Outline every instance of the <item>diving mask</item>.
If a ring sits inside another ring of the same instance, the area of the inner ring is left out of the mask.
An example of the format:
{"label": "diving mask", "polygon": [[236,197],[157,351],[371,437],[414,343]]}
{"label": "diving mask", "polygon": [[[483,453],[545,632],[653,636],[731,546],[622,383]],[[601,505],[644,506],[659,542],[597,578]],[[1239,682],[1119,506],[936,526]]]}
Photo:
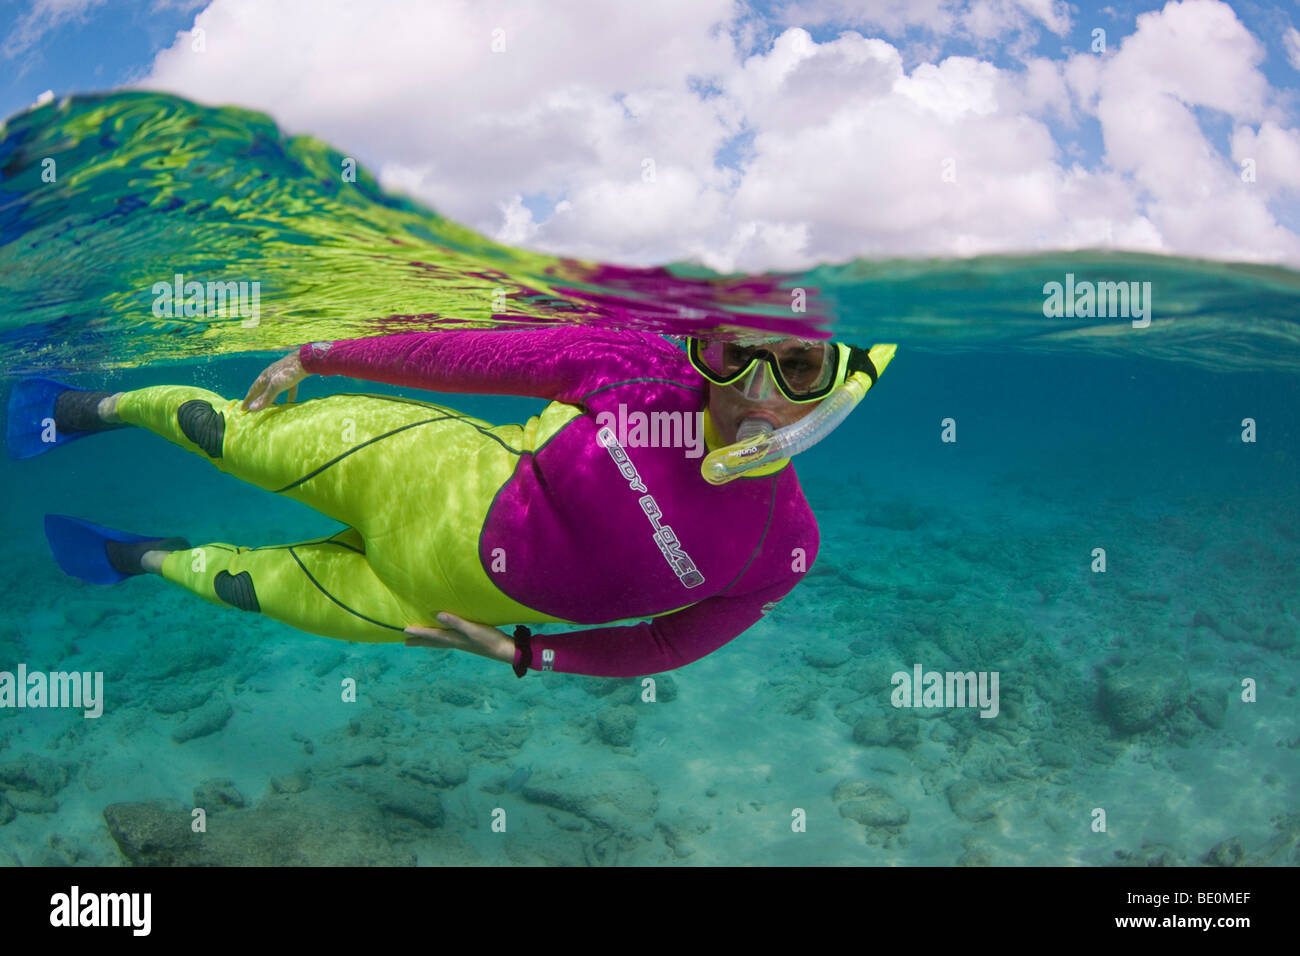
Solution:
{"label": "diving mask", "polygon": [[720,386],[732,385],[742,392],[748,400],[757,402],[771,397],[775,388],[790,402],[805,403],[822,400],[844,381],[852,350],[850,346],[830,342],[781,337],[776,339],[747,344],[733,341],[709,341],[693,338],[688,340],[687,351],[692,366],[709,381]]}
{"label": "diving mask", "polygon": [[[703,477],[712,484],[724,484],[755,468],[798,454],[822,440],[844,420],[871,387],[893,358],[896,345],[875,345],[866,350],[842,344],[825,343],[837,351],[836,367],[829,386],[813,384],[805,394],[816,391],[820,397],[793,399],[800,402],[821,401],[819,407],[791,425],[773,431],[771,424],[759,418],[744,419],[738,429],[737,442],[706,455],[701,467]],[[747,361],[741,372],[718,384],[735,384],[745,375],[754,376],[756,364],[760,375],[769,374],[784,396],[790,398],[787,390],[792,384],[777,353],[760,349],[765,355],[737,356]],[[792,366],[787,370],[796,376],[795,382],[809,384],[813,378],[824,377],[824,370],[819,368],[816,375],[800,379],[798,370]],[[691,362],[710,381],[716,380],[696,363],[695,352]],[[805,349],[786,353],[804,360],[808,356]],[[692,340],[690,348],[694,348],[697,340]]]}

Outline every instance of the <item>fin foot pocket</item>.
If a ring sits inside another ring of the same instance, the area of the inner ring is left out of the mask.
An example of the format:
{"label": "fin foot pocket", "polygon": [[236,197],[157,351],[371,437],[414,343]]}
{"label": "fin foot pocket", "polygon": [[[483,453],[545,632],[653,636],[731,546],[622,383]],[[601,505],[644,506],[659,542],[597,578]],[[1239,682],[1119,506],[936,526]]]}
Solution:
{"label": "fin foot pocket", "polygon": [[113,568],[123,574],[130,575],[146,573],[141,561],[144,554],[151,550],[170,551],[191,549],[190,543],[182,537],[152,539],[136,542],[124,542],[109,540],[104,544],[108,560]]}
{"label": "fin foot pocket", "polygon": [[56,396],[53,407],[53,417],[57,428],[62,430],[91,432],[120,427],[125,423],[109,423],[102,420],[98,413],[98,405],[105,398],[109,397],[114,393],[103,391],[87,391],[69,388]]}
{"label": "fin foot pocket", "polygon": [[143,572],[139,559],[146,550],[176,550],[190,547],[184,539],[143,536],[95,524],[72,516],[47,514],[44,522],[46,537],[56,562],[65,573],[92,584],[111,585]]}
{"label": "fin foot pocket", "polygon": [[9,456],[15,459],[25,459],[44,453],[61,444],[102,431],[128,427],[128,423],[107,423],[98,418],[97,407],[100,400],[113,393],[88,391],[70,387],[60,382],[38,377],[30,377],[17,381],[11,389],[6,416],[6,443]]}

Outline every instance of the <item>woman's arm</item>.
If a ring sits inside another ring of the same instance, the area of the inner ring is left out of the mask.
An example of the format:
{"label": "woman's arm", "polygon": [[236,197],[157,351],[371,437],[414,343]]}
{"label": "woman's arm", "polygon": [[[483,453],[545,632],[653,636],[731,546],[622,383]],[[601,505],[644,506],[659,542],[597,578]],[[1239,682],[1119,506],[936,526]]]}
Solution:
{"label": "woman's arm", "polygon": [[308,374],[340,375],[394,385],[447,392],[521,395],[577,404],[589,392],[611,383],[655,373],[657,363],[681,363],[680,351],[654,334],[630,331],[568,326],[564,327],[503,331],[453,330],[393,334],[367,338],[303,344],[298,353],[300,367]]}
{"label": "woman's arm", "polygon": [[443,628],[407,627],[405,632],[414,636],[406,638],[405,645],[444,649],[455,649],[512,664],[516,655],[515,642],[502,631],[490,626],[464,620],[445,611],[436,616]]}
{"label": "woman's arm", "polygon": [[304,370],[299,359],[299,352],[295,351],[270,366],[262,372],[250,388],[242,404],[244,410],[255,411],[272,404],[281,392],[288,390],[287,402],[296,402],[298,384],[311,373]]}
{"label": "woman's arm", "polygon": [[[608,627],[564,634],[535,634],[531,636],[528,669],[605,677],[636,677],[665,672],[689,664],[720,648],[756,623],[791,588],[780,586],[740,597],[714,597],[676,612],[635,625]],[[461,650],[520,667],[522,650],[503,630],[464,620],[445,612],[437,615],[444,628],[407,627],[406,646]]]}
{"label": "woman's arm", "polygon": [[[740,596],[715,596],[678,611],[634,625],[608,627],[558,634],[533,634],[529,669],[605,677],[638,677],[676,669],[708,655],[746,631],[792,589],[796,581],[790,579]],[[519,663],[517,650],[514,664]]]}

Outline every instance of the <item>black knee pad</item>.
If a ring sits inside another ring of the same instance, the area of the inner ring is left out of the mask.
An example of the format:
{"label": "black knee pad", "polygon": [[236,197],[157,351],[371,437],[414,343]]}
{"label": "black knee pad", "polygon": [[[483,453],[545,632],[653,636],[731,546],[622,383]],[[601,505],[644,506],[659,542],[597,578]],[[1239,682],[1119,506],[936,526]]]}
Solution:
{"label": "black knee pad", "polygon": [[211,458],[222,458],[225,421],[223,416],[214,409],[209,402],[201,400],[191,400],[182,404],[177,411],[178,424],[186,437],[197,445]]}
{"label": "black knee pad", "polygon": [[228,571],[222,570],[216,574],[213,584],[217,595],[224,602],[244,611],[260,612],[260,607],[253,584],[250,573],[245,571],[233,576]]}

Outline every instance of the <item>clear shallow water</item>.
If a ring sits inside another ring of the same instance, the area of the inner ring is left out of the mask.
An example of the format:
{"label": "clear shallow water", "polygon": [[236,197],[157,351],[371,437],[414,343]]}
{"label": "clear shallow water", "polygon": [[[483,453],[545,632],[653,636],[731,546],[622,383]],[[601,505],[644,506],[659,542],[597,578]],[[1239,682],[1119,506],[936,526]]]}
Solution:
{"label": "clear shallow water", "polygon": [[[831,439],[798,459],[798,475],[821,526],[822,552],[804,583],[753,629],[718,652],[661,680],[658,704],[641,703],[636,682],[511,673],[482,659],[331,641],[199,601],[154,578],[98,589],[65,577],[47,556],[40,516],[63,511],[118,527],[259,546],[336,531],[331,520],[229,478],[149,434],[120,431],[2,467],[0,669],[103,670],[109,687],[102,719],[55,710],[0,711],[0,863],[119,864],[150,812],[183,823],[196,803],[227,816],[223,839],[175,846],[176,860],[570,864],[1196,864],[1206,860],[1296,864],[1300,515],[1296,276],[1284,270],[1099,254],[833,265],[792,276],[718,277],[689,266],[628,270],[504,249],[367,183],[340,185],[338,156],[317,143],[283,140],[264,117],[133,93],[51,105],[9,120],[0,147],[0,342],[10,374],[57,370],[76,384],[114,389],[185,380],[236,396],[272,357],[304,340],[448,325],[579,321],[683,332],[721,325],[830,329],[848,340],[899,341],[899,356],[865,403]],[[972,710],[891,708],[889,675],[919,663],[926,669],[998,671],[1000,715],[983,721]],[[1066,277],[1153,282],[1153,323],[1044,317],[1042,285]],[[260,321],[151,315],[152,287],[174,275],[262,282]],[[490,421],[519,421],[542,406],[528,399],[430,396]],[[359,385],[320,378],[304,384],[304,398]],[[363,689],[356,704],[340,701],[340,680],[350,675]],[[60,180],[39,184],[40,159],[55,156]],[[793,288],[808,289],[808,312],[790,313]],[[505,835],[490,829],[495,807],[509,816]],[[1242,419],[1256,420],[1257,441],[1241,442]],[[1257,701],[1241,701],[1241,680],[1257,682]],[[807,811],[807,832],[791,832],[794,810]],[[1106,573],[1090,570],[1097,547],[1107,550]],[[940,441],[945,418],[956,421],[956,443]],[[205,720],[219,729],[178,742]]]}

